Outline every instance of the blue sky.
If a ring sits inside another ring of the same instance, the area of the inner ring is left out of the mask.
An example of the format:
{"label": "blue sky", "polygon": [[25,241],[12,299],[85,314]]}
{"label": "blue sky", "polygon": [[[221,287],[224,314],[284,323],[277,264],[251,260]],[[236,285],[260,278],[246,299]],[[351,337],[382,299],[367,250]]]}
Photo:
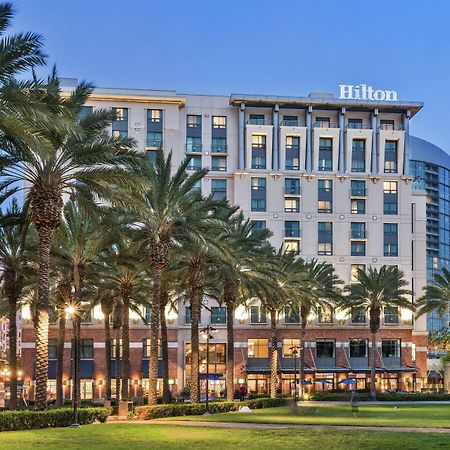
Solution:
{"label": "blue sky", "polygon": [[370,84],[377,88],[398,90],[399,99],[424,101],[425,107],[411,122],[411,132],[450,151],[448,137],[450,102],[449,76],[450,70],[450,1],[440,0],[426,3],[420,0],[377,1],[345,0],[286,0],[282,1],[228,0],[218,1],[194,0],[124,0],[19,0],[14,2],[17,12],[14,29],[35,31],[44,35],[50,63],[56,63],[61,76],[91,80],[99,86],[166,89],[173,89],[180,92],[213,94],[248,93],[291,95],[306,95],[311,91],[332,92],[337,95],[339,84]]}

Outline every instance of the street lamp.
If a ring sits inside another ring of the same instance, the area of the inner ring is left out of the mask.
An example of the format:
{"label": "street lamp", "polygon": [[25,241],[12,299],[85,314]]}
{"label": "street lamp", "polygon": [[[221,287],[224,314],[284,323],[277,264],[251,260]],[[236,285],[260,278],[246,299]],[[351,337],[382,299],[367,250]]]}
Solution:
{"label": "street lamp", "polygon": [[218,330],[210,325],[208,325],[202,329],[201,332],[206,338],[206,398],[205,411],[205,415],[209,415],[210,414],[209,409],[209,343],[210,339],[214,339],[212,333],[216,332]]}
{"label": "street lamp", "polygon": [[66,306],[65,311],[66,316],[72,320],[72,324],[74,335],[74,350],[73,354],[74,362],[73,366],[74,368],[74,373],[73,377],[74,381],[73,392],[73,422],[70,427],[73,428],[78,428],[81,426],[78,422],[78,414],[79,382],[78,378],[79,374],[79,349],[80,345],[79,338],[79,331],[78,322],[80,318],[80,311],[77,305],[70,304]]}
{"label": "street lamp", "polygon": [[294,345],[289,348],[294,359],[294,401],[296,404],[297,400],[297,356],[299,352],[300,348],[298,345]]}

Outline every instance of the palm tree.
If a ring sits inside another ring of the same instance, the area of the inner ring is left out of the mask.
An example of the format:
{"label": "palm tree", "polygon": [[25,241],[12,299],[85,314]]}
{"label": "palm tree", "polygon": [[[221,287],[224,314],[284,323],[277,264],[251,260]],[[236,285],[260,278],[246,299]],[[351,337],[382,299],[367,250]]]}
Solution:
{"label": "palm tree", "polygon": [[9,355],[8,359],[10,370],[10,409],[17,409],[17,313],[26,277],[30,271],[30,240],[25,212],[19,208],[15,198],[4,215],[0,211],[0,283],[1,293],[8,305],[8,317]]}
{"label": "palm tree", "polygon": [[304,399],[305,338],[308,319],[312,311],[318,313],[320,309],[331,309],[335,303],[341,299],[339,285],[343,283],[334,273],[334,269],[331,264],[324,262],[319,262],[314,259],[308,262],[300,258],[291,262],[286,269],[289,278],[288,287],[292,306],[299,310],[300,322],[300,353],[299,375],[300,400]]}
{"label": "palm tree", "polygon": [[412,291],[405,289],[408,284],[404,277],[403,272],[398,270],[397,266],[388,266],[384,265],[378,269],[371,267],[367,268],[367,272],[359,268],[356,275],[357,282],[350,285],[345,288],[349,294],[343,301],[342,306],[349,308],[361,307],[368,312],[371,336],[371,353],[370,357],[371,371],[371,395],[374,400],[376,397],[376,380],[375,376],[376,372],[376,333],[380,330],[381,314],[385,307],[404,308],[414,310],[414,306],[408,297],[412,295]]}
{"label": "palm tree", "polygon": [[16,182],[24,186],[26,203],[30,207],[32,223],[36,226],[39,239],[39,260],[36,344],[36,409],[45,409],[48,362],[48,316],[49,296],[50,252],[54,231],[59,227],[63,206],[63,195],[68,194],[73,198],[91,202],[94,196],[101,200],[117,198],[126,189],[141,189],[144,180],[139,174],[145,158],[143,154],[131,149],[135,142],[127,138],[111,137],[108,126],[113,118],[111,112],[99,110],[79,120],[79,113],[94,89],[90,84],[82,83],[68,96],[61,95],[58,77],[54,73],[48,81],[44,99],[51,113],[51,122],[59,126],[43,128],[40,120],[30,130],[42,137],[42,143],[36,143],[32,146],[21,141],[5,148],[0,168],[4,181],[2,187],[5,196],[17,191]]}
{"label": "palm tree", "polygon": [[424,288],[425,294],[418,300],[417,305],[419,308],[416,314],[419,316],[428,312],[437,311],[440,316],[443,316],[449,313],[450,309],[450,272],[447,268],[443,268],[441,273],[434,274],[434,282]]}
{"label": "palm tree", "polygon": [[111,345],[112,341],[111,338],[110,319],[114,309],[114,294],[109,290],[103,290],[101,294],[100,304],[103,316],[104,328],[105,357],[105,400],[111,401],[112,392],[111,387],[112,370],[111,361],[112,349]]}
{"label": "palm tree", "polygon": [[182,162],[176,171],[172,174],[172,156],[170,152],[166,159],[160,151],[154,164],[149,164],[147,176],[150,187],[143,199],[142,203],[136,202],[136,207],[132,210],[135,214],[148,249],[147,254],[149,264],[151,269],[152,289],[151,324],[149,371],[149,405],[156,404],[157,398],[158,353],[158,344],[162,286],[162,280],[163,274],[171,259],[173,247],[180,245],[188,237],[201,236],[203,230],[208,227],[214,227],[215,219],[198,221],[199,216],[205,208],[204,204],[201,200],[201,195],[196,187],[208,171],[202,170],[189,174],[187,170],[189,158]]}

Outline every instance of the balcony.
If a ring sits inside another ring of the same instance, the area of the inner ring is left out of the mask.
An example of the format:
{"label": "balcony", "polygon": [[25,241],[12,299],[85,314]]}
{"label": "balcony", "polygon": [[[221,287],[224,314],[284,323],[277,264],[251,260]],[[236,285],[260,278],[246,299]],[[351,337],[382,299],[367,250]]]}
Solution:
{"label": "balcony", "polygon": [[351,188],[350,191],[350,196],[353,197],[366,197],[367,195],[367,189],[365,188]]}
{"label": "balcony", "polygon": [[346,129],[353,129],[357,130],[366,129],[371,129],[371,124],[367,122],[351,122],[346,125]]}
{"label": "balcony", "polygon": [[295,127],[302,126],[304,125],[299,125],[299,121],[294,119],[286,119],[280,122],[280,126],[286,126]]}
{"label": "balcony", "polygon": [[248,125],[262,125],[271,126],[273,121],[264,119],[258,118],[251,118],[246,121],[247,126]]}
{"label": "balcony", "polygon": [[367,239],[367,230],[365,229],[352,229],[350,232],[350,238],[353,239],[359,240],[363,240]]}
{"label": "balcony", "polygon": [[186,153],[201,153],[202,151],[202,144],[200,143],[198,144],[186,143]]}
{"label": "balcony", "polygon": [[314,128],[327,128],[325,129],[334,128],[338,128],[338,124],[333,122],[317,120],[317,121],[314,122],[313,127]]}
{"label": "balcony", "polygon": [[226,154],[227,152],[227,144],[213,144],[211,148],[211,153],[215,153]]}
{"label": "balcony", "polygon": [[162,140],[154,139],[148,139],[146,142],[146,147],[149,148],[153,148],[160,149],[163,147],[163,143]]}
{"label": "balcony", "polygon": [[287,238],[300,238],[301,236],[301,230],[298,228],[285,228],[284,232],[284,236]]}
{"label": "balcony", "polygon": [[404,129],[403,125],[387,124],[381,124],[378,126],[378,130],[385,131],[404,131]]}
{"label": "balcony", "polygon": [[289,185],[284,187],[284,194],[287,195],[301,195],[301,186],[299,185]]}

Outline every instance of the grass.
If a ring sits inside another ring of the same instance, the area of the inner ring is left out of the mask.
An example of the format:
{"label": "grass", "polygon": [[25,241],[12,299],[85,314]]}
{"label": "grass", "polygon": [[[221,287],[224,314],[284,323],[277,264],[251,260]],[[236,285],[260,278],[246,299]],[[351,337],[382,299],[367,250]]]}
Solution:
{"label": "grass", "polygon": [[168,420],[204,421],[221,422],[245,422],[291,424],[345,425],[364,426],[426,427],[435,427],[450,428],[450,404],[440,405],[433,404],[407,405],[401,403],[397,405],[368,405],[360,404],[358,417],[354,419],[350,405],[336,405],[306,404],[298,407],[298,411],[295,415],[290,407],[283,407],[254,410],[249,413],[232,412],[216,414],[209,416],[195,416],[175,417]]}
{"label": "grass", "polygon": [[126,448],[139,449],[184,449],[207,450],[214,448],[218,450],[227,449],[299,449],[314,449],[330,447],[334,450],[343,449],[378,449],[383,448],[404,450],[450,448],[450,435],[415,433],[397,433],[351,430],[347,431],[294,429],[247,429],[190,428],[182,426],[169,426],[126,423],[89,425],[76,429],[61,428],[30,431],[6,432],[0,434],[0,448],[5,449],[35,450],[46,449],[64,450],[83,449],[122,449]]}

